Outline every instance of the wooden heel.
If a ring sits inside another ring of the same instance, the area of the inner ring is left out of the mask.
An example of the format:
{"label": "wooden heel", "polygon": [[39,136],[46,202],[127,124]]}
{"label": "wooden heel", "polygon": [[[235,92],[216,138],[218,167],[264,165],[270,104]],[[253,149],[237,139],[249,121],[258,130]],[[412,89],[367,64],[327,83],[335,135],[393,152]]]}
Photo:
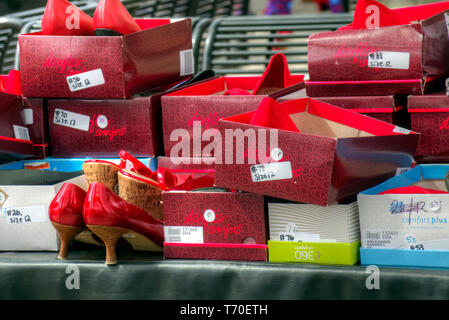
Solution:
{"label": "wooden heel", "polygon": [[125,228],[104,226],[87,225],[88,228],[104,242],[106,249],[106,259],[105,263],[108,265],[113,265],[117,264],[116,253],[115,249],[117,241],[121,236],[129,231]]}
{"label": "wooden heel", "polygon": [[68,246],[71,240],[76,236],[82,231],[86,228],[78,227],[74,227],[66,225],[59,224],[54,222],[51,222],[58,233],[61,241],[58,257],[57,258],[61,260],[66,260],[68,255]]}
{"label": "wooden heel", "polygon": [[[119,196],[126,201],[144,210],[156,219],[163,220],[163,209],[161,201],[161,189],[156,186],[150,184],[131,177],[126,176],[119,172],[118,175],[118,182]],[[149,180],[149,179],[136,173],[131,174],[135,176],[144,179]]]}
{"label": "wooden heel", "polygon": [[117,173],[119,170],[118,166],[113,164],[98,162],[90,162],[88,161],[83,163],[83,169],[88,186],[93,182],[97,182],[101,183],[107,187],[112,191],[115,192],[115,188],[117,184]]}

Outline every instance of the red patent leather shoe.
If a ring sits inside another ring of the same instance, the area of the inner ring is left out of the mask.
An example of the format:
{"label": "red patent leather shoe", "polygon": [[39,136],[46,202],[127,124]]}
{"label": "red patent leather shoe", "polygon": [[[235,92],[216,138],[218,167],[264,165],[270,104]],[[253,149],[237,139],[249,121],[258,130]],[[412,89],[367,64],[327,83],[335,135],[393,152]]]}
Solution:
{"label": "red patent leather shoe", "polygon": [[127,202],[115,194],[106,187],[99,183],[91,183],[84,202],[83,219],[89,229],[101,239],[102,239],[106,247],[106,264],[117,264],[115,248],[118,239],[122,237],[132,245],[135,250],[148,251],[162,251],[164,236],[164,226],[163,222],[150,216],[143,210]]}
{"label": "red patent leather shoe", "polygon": [[18,96],[22,95],[21,84],[21,76],[20,71],[13,69],[9,71],[8,75],[0,75],[0,92],[13,95],[18,95]]}
{"label": "red patent leather shoe", "polygon": [[68,252],[68,245],[71,240],[85,229],[86,227],[83,220],[83,208],[86,192],[77,186],[71,183],[65,183],[52,201],[49,208],[49,217],[52,223],[59,235],[61,242],[58,259],[66,259]]}
{"label": "red patent leather shoe", "polygon": [[116,36],[125,35],[140,31],[142,30],[132,17],[128,11],[123,5],[120,0],[100,0],[95,11],[93,20],[95,31],[95,35],[100,36]]}
{"label": "red patent leather shoe", "polygon": [[276,54],[272,56],[268,65],[262,76],[256,85],[253,90],[253,95],[260,95],[269,94],[280,89],[287,88],[295,83],[292,78],[289,69],[287,60],[284,54],[280,53],[276,53]]}
{"label": "red patent leather shoe", "polygon": [[94,35],[94,27],[92,18],[67,0],[48,0],[41,22],[43,35],[52,35],[85,36]]}

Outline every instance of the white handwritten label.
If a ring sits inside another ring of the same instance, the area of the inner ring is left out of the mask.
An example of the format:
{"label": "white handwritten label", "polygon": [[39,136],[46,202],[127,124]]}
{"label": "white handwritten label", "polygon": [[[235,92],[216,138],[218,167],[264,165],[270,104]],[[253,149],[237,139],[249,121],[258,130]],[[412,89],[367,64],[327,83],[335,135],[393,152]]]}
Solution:
{"label": "white handwritten label", "polygon": [[14,125],[13,126],[14,134],[16,139],[25,140],[31,141],[30,140],[30,138],[28,128],[20,126]]}
{"label": "white handwritten label", "polygon": [[191,48],[190,50],[186,50],[180,51],[180,75],[181,77],[187,75],[189,75],[194,73],[194,62],[193,51]]}
{"label": "white handwritten label", "polygon": [[54,121],[53,119],[54,124],[60,125],[84,131],[89,131],[90,117],[88,116],[76,113],[61,109],[55,109],[54,114]]}
{"label": "white handwritten label", "polygon": [[396,52],[381,51],[368,54],[368,63],[369,67],[373,68],[396,69],[402,69],[406,70],[409,69],[410,63],[410,53],[404,52]]}
{"label": "white handwritten label", "polygon": [[47,220],[46,208],[43,206],[30,206],[32,207],[8,208],[3,208],[2,213],[6,216],[6,220],[8,224],[25,224],[30,223],[43,222]]}
{"label": "white handwritten label", "polygon": [[70,91],[73,92],[86,89],[97,86],[105,84],[104,76],[101,69],[96,69],[94,70],[74,75],[68,76],[67,81]]}
{"label": "white handwritten label", "polygon": [[164,236],[165,242],[172,243],[204,243],[203,236],[203,227],[193,226],[164,226]]}
{"label": "white handwritten label", "polygon": [[413,132],[409,130],[398,126],[396,126],[393,130],[394,133],[411,134],[409,133]]}
{"label": "white handwritten label", "polygon": [[281,162],[262,164],[258,165],[254,165],[250,167],[253,182],[273,181],[276,180],[291,179],[293,175],[292,174],[291,162],[287,161],[288,162]]}
{"label": "white handwritten label", "polygon": [[279,233],[279,241],[298,242],[310,242],[314,243],[315,242],[320,242],[320,236],[319,234],[315,234],[300,232],[283,232]]}

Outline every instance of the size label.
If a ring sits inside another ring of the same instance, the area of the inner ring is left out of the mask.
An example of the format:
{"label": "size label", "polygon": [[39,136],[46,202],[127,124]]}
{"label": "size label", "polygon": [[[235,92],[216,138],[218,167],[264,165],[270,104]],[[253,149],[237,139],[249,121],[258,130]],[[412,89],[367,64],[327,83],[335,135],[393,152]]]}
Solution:
{"label": "size label", "polygon": [[181,77],[187,75],[193,74],[194,72],[194,63],[193,50],[191,49],[189,50],[180,51],[180,75]]}
{"label": "size label", "polygon": [[286,161],[288,162],[271,163],[256,165],[251,166],[250,171],[251,169],[251,174],[253,182],[273,181],[275,180],[292,179],[292,174],[291,161]]}
{"label": "size label", "polygon": [[394,133],[411,134],[409,133],[413,132],[409,130],[398,126],[396,126],[393,130]]}
{"label": "size label", "polygon": [[68,111],[61,109],[55,109],[54,116],[54,121],[53,119],[54,124],[60,125],[84,131],[89,131],[90,117],[88,116]]}
{"label": "size label", "polygon": [[28,128],[20,126],[14,125],[13,126],[14,134],[16,139],[25,140],[31,141],[30,140],[30,138]]}
{"label": "size label", "polygon": [[8,208],[4,208],[0,209],[3,215],[5,215],[7,220],[6,220],[8,224],[23,224],[30,223],[43,222],[47,220],[46,208],[43,206],[30,206],[32,207]]}
{"label": "size label", "polygon": [[367,230],[364,235],[366,242],[366,248],[383,248],[396,249],[401,248],[403,243],[402,238],[401,232],[397,231],[385,230]]}
{"label": "size label", "polygon": [[204,243],[203,234],[203,227],[193,226],[164,226],[164,236],[165,242],[174,243]]}
{"label": "size label", "polygon": [[279,235],[279,241],[298,242],[312,242],[312,243],[316,242],[320,242],[320,236],[319,234],[315,234],[299,232],[281,232]]}
{"label": "size label", "polygon": [[374,68],[397,69],[405,69],[405,70],[409,69],[410,63],[410,53],[404,52],[398,52],[381,51],[368,54],[368,63],[369,67]]}
{"label": "size label", "polygon": [[104,76],[101,69],[96,69],[94,70],[74,75],[68,76],[67,81],[70,91],[73,92],[86,89],[97,86],[105,84]]}

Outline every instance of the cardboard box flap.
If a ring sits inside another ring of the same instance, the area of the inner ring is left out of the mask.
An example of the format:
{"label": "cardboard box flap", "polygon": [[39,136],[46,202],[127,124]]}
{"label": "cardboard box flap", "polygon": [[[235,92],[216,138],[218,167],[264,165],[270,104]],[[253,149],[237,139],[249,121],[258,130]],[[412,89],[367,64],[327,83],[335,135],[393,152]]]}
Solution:
{"label": "cardboard box flap", "polygon": [[[385,122],[338,107],[317,100],[306,98],[283,102],[278,106],[284,108],[297,128],[301,133],[334,138],[347,138],[358,137],[381,136],[411,134],[419,134]],[[249,124],[252,120],[255,112],[251,112],[225,118],[224,120]],[[275,109],[269,109],[270,112],[275,112]],[[267,114],[265,118],[271,118]]]}
{"label": "cardboard box flap", "polygon": [[420,186],[431,185],[436,188],[434,189],[441,190],[441,182],[436,182],[436,180],[444,181],[445,176],[449,171],[449,165],[419,165],[411,170],[404,173],[388,180],[383,183],[364,191],[359,194],[364,195],[377,195],[380,193],[393,189],[401,187],[414,186]]}

